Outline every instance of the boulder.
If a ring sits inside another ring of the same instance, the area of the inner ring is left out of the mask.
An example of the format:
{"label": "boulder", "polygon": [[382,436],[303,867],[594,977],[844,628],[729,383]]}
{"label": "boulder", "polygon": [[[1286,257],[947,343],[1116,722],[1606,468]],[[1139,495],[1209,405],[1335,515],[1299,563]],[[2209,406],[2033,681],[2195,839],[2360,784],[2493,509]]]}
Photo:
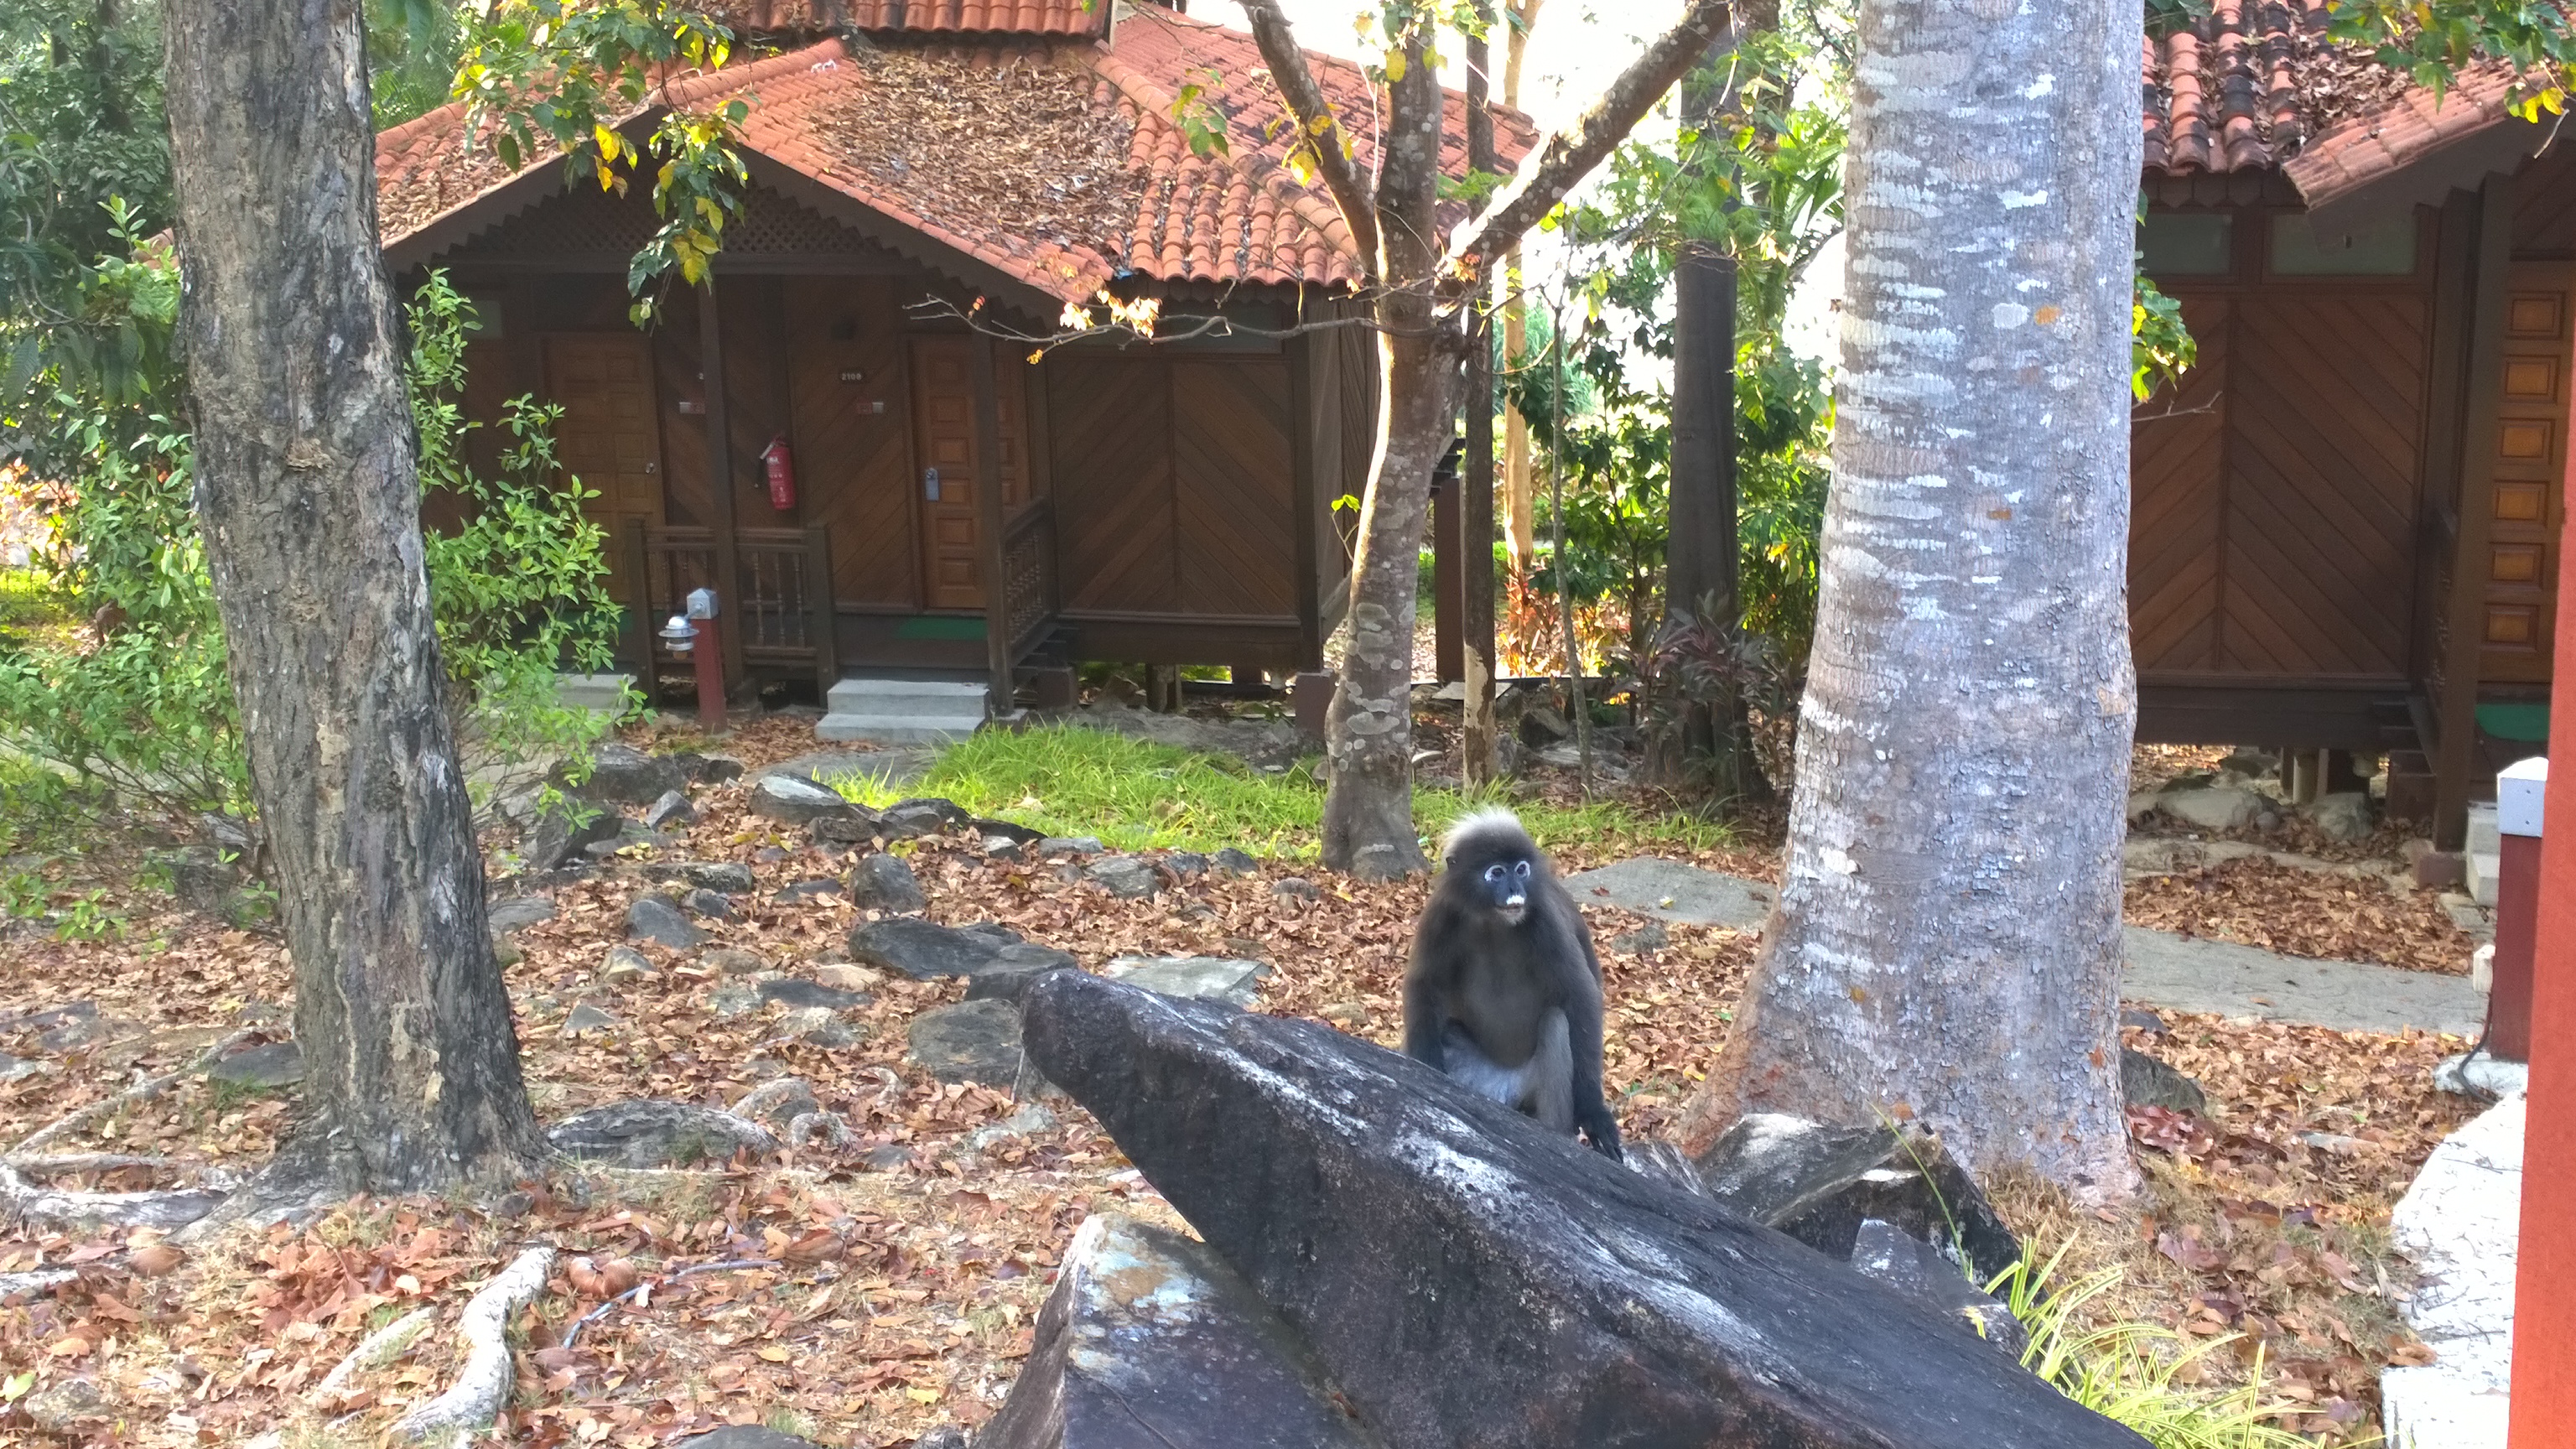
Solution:
{"label": "boulder", "polygon": [[664,793],[647,806],[643,816],[643,824],[649,830],[659,832],[666,829],[684,827],[698,822],[698,814],[684,792],[675,789]]}
{"label": "boulder", "polygon": [[1070,953],[1032,943],[1017,943],[999,949],[987,964],[970,975],[965,996],[967,1000],[999,999],[1017,1002],[1030,984],[1048,972],[1079,968],[1078,960]]}
{"label": "boulder", "polygon": [[1151,865],[1129,856],[1111,856],[1095,862],[1086,869],[1086,877],[1115,897],[1126,899],[1142,899],[1156,894],[1160,888],[1159,878]]}
{"label": "boulder", "polygon": [[732,1113],[687,1103],[648,1099],[632,1099],[585,1111],[563,1121],[547,1132],[550,1143],[565,1155],[588,1160],[609,1161],[637,1169],[725,1160],[744,1148],[757,1155],[776,1150],[777,1141],[765,1128]]}
{"label": "boulder", "polygon": [[627,916],[627,928],[629,938],[648,941],[674,949],[689,949],[703,944],[708,938],[705,932],[691,923],[676,905],[659,896],[647,895],[636,898],[630,905]]}
{"label": "boulder", "polygon": [[692,772],[677,758],[650,755],[625,744],[608,743],[593,753],[590,775],[571,790],[588,800],[646,807],[668,793],[685,790]]}
{"label": "boulder", "polygon": [[2158,797],[2158,809],[2176,821],[2205,830],[2220,831],[2240,829],[2252,824],[2260,811],[2263,799],[2250,790],[2230,786],[2196,786],[2178,789],[2169,788]]}
{"label": "boulder", "polygon": [[1212,867],[1220,873],[1231,875],[1252,875],[1258,873],[1258,863],[1256,859],[1242,850],[1232,847],[1226,847],[1216,852],[1211,861]]}
{"label": "boulder", "polygon": [[1516,733],[1521,744],[1534,749],[1541,749],[1572,738],[1575,730],[1564,714],[1551,704],[1533,703],[1522,712]]}
{"label": "boulder", "polygon": [[708,992],[706,1000],[709,1011],[719,1019],[733,1019],[758,1010],[764,1005],[755,985],[736,981],[717,985]]}
{"label": "boulder", "polygon": [[1168,996],[1221,1002],[1247,1009],[1255,1003],[1259,979],[1270,972],[1262,962],[1243,959],[1198,956],[1153,958],[1123,955],[1106,963],[1101,970],[1106,976]]}
{"label": "boulder", "polygon": [[1775,1228],[1839,1260],[1849,1260],[1861,1222],[1875,1217],[1937,1247],[1985,1281],[2022,1259],[2021,1246],[1974,1182],[1930,1135],[1873,1126],[1833,1126],[1777,1114],[1750,1114],[1737,1122],[1692,1165],[1712,1198],[1756,1222]]}
{"label": "boulder", "polygon": [[1162,863],[1178,878],[1186,880],[1206,874],[1211,867],[1208,856],[1196,852],[1175,850],[1167,853]]}
{"label": "boulder", "polygon": [[909,1027],[907,1059],[943,1082],[965,1081],[1005,1087],[1015,1086],[1024,1064],[1020,1011],[1008,1001],[981,999],[925,1010],[915,1015]]}
{"label": "boulder", "polygon": [[6,1052],[0,1052],[0,1084],[38,1073],[42,1068],[40,1063],[16,1057]]}
{"label": "boulder", "polygon": [[1045,838],[1044,832],[1011,821],[991,817],[969,816],[961,822],[969,833],[988,839],[995,837],[1006,838],[1020,846],[1031,846]]}
{"label": "boulder", "polygon": [[2349,843],[2367,839],[2375,828],[2369,797],[2366,792],[2340,792],[2320,797],[2306,808],[2306,813],[2321,834],[2332,842]]}
{"label": "boulder", "polygon": [[1642,926],[1610,937],[1607,944],[1611,951],[1632,954],[1666,949],[1671,944],[1667,927],[1660,920],[1650,920]]}
{"label": "boulder", "polygon": [[554,901],[542,895],[527,895],[509,898],[492,904],[487,911],[487,926],[494,934],[506,934],[553,919],[557,913]]}
{"label": "boulder", "polygon": [[657,880],[683,882],[689,886],[729,895],[746,894],[756,889],[756,880],[750,865],[738,862],[684,861],[648,868],[647,876]]}
{"label": "boulder", "polygon": [[932,979],[945,976],[970,976],[989,963],[1002,944],[985,936],[940,925],[914,916],[891,916],[862,925],[850,933],[849,948],[854,961],[893,970],[915,979]]}
{"label": "boulder", "polygon": [[2124,1102],[2129,1107],[2158,1107],[2204,1115],[2208,1109],[2205,1094],[2195,1081],[2167,1063],[2144,1052],[2124,1047],[2121,1053],[2121,1079]]}
{"label": "boulder", "polygon": [[746,806],[753,815],[791,826],[806,826],[822,817],[835,816],[851,820],[864,819],[857,808],[828,786],[801,776],[789,774],[773,774],[762,776],[749,792]]}
{"label": "boulder", "polygon": [[945,824],[963,824],[972,818],[968,812],[954,802],[943,797],[907,797],[886,808],[888,814],[900,811],[925,813],[936,816]]}
{"label": "boulder", "polygon": [[1320,891],[1312,882],[1303,878],[1289,877],[1273,883],[1272,894],[1278,898],[1311,901],[1320,899]]}
{"label": "boulder", "polygon": [[1340,1404],[1313,1353],[1208,1246],[1114,1212],[1087,1217],[1066,1253],[1057,1284],[1038,1316],[1031,1350],[1002,1408],[981,1432],[977,1449],[1125,1449],[1146,1445],[1212,1449],[1374,1449],[1375,1440]]}
{"label": "boulder", "polygon": [[298,1084],[304,1075],[299,1046],[291,1040],[241,1049],[220,1058],[208,1067],[206,1074],[208,1080],[238,1089],[251,1090],[274,1090]]}
{"label": "boulder", "polygon": [[828,1049],[838,1049],[857,1045],[863,1038],[862,1033],[841,1018],[836,1010],[826,1007],[807,1007],[788,1011],[779,1018],[778,1033],[781,1038],[797,1040]]}
{"label": "boulder", "polygon": [[676,1441],[675,1449],[823,1449],[817,1442],[766,1427],[751,1425],[731,1425]]}
{"label": "boulder", "polygon": [[894,912],[918,911],[927,905],[927,897],[909,863],[896,856],[880,853],[863,857],[851,871],[846,888],[851,903],[862,908]]}
{"label": "boulder", "polygon": [[2078,1405],[1934,1311],[1718,1203],[1646,1179],[1402,1056],[1318,1025],[1166,998],[1084,973],[1054,973],[1028,992],[1030,1064],[1072,1092],[1214,1251],[1310,1346],[1344,1398],[1388,1449],[1527,1449],[1565,1445],[1792,1445],[1807,1449],[2143,1448],[2147,1441]]}
{"label": "boulder", "polygon": [[756,952],[736,947],[719,947],[705,952],[700,959],[704,965],[727,975],[746,975],[770,970],[768,962]]}
{"label": "boulder", "polygon": [[618,1019],[610,1012],[593,1004],[581,1003],[573,1007],[562,1024],[560,1034],[565,1037],[575,1037],[589,1032],[606,1031],[619,1025]]}
{"label": "boulder", "polygon": [[954,822],[950,813],[934,808],[933,803],[913,802],[890,807],[877,816],[876,833],[891,839],[910,839],[940,834]]}
{"label": "boulder", "polygon": [[701,887],[689,889],[680,899],[681,908],[691,915],[709,919],[728,920],[734,918],[730,902],[724,894],[714,890]]}
{"label": "boulder", "polygon": [[1962,1267],[1925,1242],[1879,1219],[1864,1219],[1856,1235],[1850,1266],[1855,1270],[1935,1309],[1968,1333],[2011,1357],[2016,1364],[2029,1339],[2027,1330],[2006,1305],[1971,1282]]}
{"label": "boulder", "polygon": [[1096,836],[1074,837],[1041,837],[1035,844],[1036,853],[1041,858],[1069,856],[1098,855],[1106,849],[1104,843]]}
{"label": "boulder", "polygon": [[650,960],[631,946],[619,945],[610,948],[597,975],[600,981],[613,984],[652,979],[658,975]]}
{"label": "boulder", "polygon": [[981,1152],[999,1144],[1057,1130],[1061,1124],[1056,1114],[1043,1105],[1032,1103],[1020,1108],[1005,1119],[978,1129],[969,1135],[968,1144],[971,1149]]}
{"label": "boulder", "polygon": [[540,808],[524,838],[521,852],[526,870],[541,872],[556,870],[575,860],[586,859],[589,846],[615,843],[626,822],[613,808],[568,798]]}
{"label": "boulder", "polygon": [[706,754],[694,751],[679,751],[665,757],[685,771],[693,782],[700,784],[719,784],[741,778],[745,771],[744,762],[737,757],[723,754]]}
{"label": "boulder", "polygon": [[810,1084],[797,1076],[775,1078],[747,1092],[732,1105],[731,1112],[740,1118],[764,1124],[776,1131],[783,1131],[797,1117],[822,1110],[821,1104]]}
{"label": "boulder", "polygon": [[1015,930],[998,922],[989,920],[969,924],[960,928],[963,932],[992,942],[997,948],[1020,943],[1025,939]]}
{"label": "boulder", "polygon": [[835,989],[810,980],[788,977],[781,977],[760,982],[756,988],[761,1001],[796,1008],[819,1008],[836,1011],[867,1005],[872,999],[865,993]]}
{"label": "boulder", "polygon": [[871,843],[879,837],[880,829],[877,816],[863,807],[853,806],[849,814],[822,814],[807,823],[808,837],[815,845],[825,847],[844,847]]}

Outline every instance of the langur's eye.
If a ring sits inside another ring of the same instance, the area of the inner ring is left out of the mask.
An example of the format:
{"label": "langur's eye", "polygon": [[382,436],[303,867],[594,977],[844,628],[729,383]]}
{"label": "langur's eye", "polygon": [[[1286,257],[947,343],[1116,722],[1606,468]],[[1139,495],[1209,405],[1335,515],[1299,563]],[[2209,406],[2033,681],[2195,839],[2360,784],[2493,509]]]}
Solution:
{"label": "langur's eye", "polygon": [[1528,862],[1524,861],[1516,863],[1513,869],[1516,876],[1521,879],[1525,880],[1530,876],[1531,868]]}
{"label": "langur's eye", "polygon": [[1484,878],[1491,882],[1498,882],[1502,880],[1506,873],[1505,867],[1499,864],[1488,866],[1484,873]]}

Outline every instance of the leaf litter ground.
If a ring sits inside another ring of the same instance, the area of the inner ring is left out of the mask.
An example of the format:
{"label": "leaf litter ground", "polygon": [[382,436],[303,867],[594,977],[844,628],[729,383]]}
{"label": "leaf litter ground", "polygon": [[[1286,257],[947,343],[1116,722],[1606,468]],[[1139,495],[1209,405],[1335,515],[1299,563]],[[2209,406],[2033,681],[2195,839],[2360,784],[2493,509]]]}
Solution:
{"label": "leaf litter ground", "polygon": [[[497,1203],[359,1200],[306,1227],[240,1234],[183,1254],[152,1233],[0,1234],[0,1274],[74,1267],[78,1282],[0,1305],[0,1367],[33,1373],[32,1391],[0,1413],[0,1438],[31,1431],[26,1400],[75,1378],[96,1384],[101,1403],[61,1441],[148,1445],[235,1444],[281,1428],[315,1443],[370,1443],[402,1411],[439,1393],[458,1365],[449,1327],[466,1297],[526,1243],[563,1249],[549,1289],[524,1313],[511,1443],[647,1446],[726,1423],[765,1423],[835,1443],[902,1446],[938,1424],[980,1424],[1016,1374],[1060,1249],[1086,1213],[1111,1208],[1178,1221],[1077,1106],[1056,1098],[1054,1128],[993,1130],[1025,1105],[994,1087],[939,1084],[904,1060],[905,1026],[918,1011],[960,998],[959,983],[913,983],[847,964],[843,940],[864,915],[835,897],[782,904],[771,893],[847,865],[743,813],[740,785],[703,790],[687,858],[748,862],[760,885],[695,953],[643,946],[656,975],[608,986],[597,978],[631,898],[654,887],[630,859],[553,892],[556,917],[518,932],[510,976],[532,1093],[544,1118],[643,1094],[726,1104],[775,1075],[798,1074],[856,1131],[855,1143],[671,1172],[567,1171]],[[2127,1282],[2096,1311],[2169,1326],[2185,1339],[2241,1334],[2203,1372],[2239,1375],[2258,1351],[2307,1430],[2340,1442],[2370,1430],[2378,1366],[2422,1357],[2387,1305],[2404,1272],[2387,1248],[2387,1212],[2433,1145],[2472,1109],[2430,1089],[2429,1070],[2457,1041],[2177,1016],[2129,1037],[2204,1083],[2212,1114],[2130,1113],[2150,1189],[2132,1211],[2085,1215],[2041,1187],[2007,1183],[1998,1197],[2037,1249],[2069,1241],[2068,1274],[2116,1264]],[[910,854],[939,921],[999,921],[1097,967],[1116,954],[1228,954],[1264,960],[1261,1010],[1316,1018],[1392,1047],[1400,1029],[1399,973],[1424,884],[1363,885],[1277,861],[1252,878],[1200,877],[1136,902],[937,838]],[[0,974],[21,985],[0,1012],[0,1048],[35,1069],[0,1086],[0,1142],[10,1142],[140,1077],[170,1071],[243,1026],[283,1040],[292,983],[276,941],[179,913],[153,892],[117,885],[124,939],[64,943],[23,924],[0,944]],[[1630,1136],[1664,1136],[1719,1045],[1759,943],[1753,935],[1677,925],[1611,945],[1645,921],[1588,906],[1609,975],[1608,1079]],[[198,1077],[48,1146],[168,1162],[56,1179],[57,1186],[128,1190],[255,1168],[291,1120],[290,1096],[219,1089]],[[869,1003],[841,1014],[857,1042],[830,1048],[786,1034],[780,1007],[722,1016],[710,999],[728,981],[717,948],[868,992]],[[321,1382],[370,1330],[426,1305],[439,1324],[408,1351],[324,1394]],[[785,754],[802,729],[745,733],[737,752]],[[564,1019],[585,1001],[610,1012],[614,1026],[567,1037]],[[1760,872],[1763,848],[1698,853],[1711,868]],[[76,1000],[95,1004],[95,1022],[37,1015]],[[1292,874],[1319,888],[1311,901],[1272,891]]]}

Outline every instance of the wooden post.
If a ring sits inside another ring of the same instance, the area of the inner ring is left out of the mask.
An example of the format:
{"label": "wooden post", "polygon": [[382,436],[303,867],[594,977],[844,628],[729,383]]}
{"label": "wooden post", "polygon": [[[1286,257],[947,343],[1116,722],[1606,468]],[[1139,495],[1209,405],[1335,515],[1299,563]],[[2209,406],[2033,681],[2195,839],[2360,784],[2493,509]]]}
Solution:
{"label": "wooden post", "polygon": [[[1466,313],[1465,442],[1458,511],[1459,557],[1464,570],[1460,588],[1461,677],[1463,684],[1462,781],[1471,788],[1491,784],[1495,773],[1496,735],[1493,688],[1496,654],[1496,605],[1493,563],[1495,438],[1492,339],[1480,285]],[[1498,171],[1489,98],[1489,41],[1483,36],[1469,36],[1466,51],[1466,114],[1468,163],[1472,172]],[[1479,5],[1480,18],[1493,25],[1492,5]]]}
{"label": "wooden post", "polygon": [[976,332],[969,339],[970,377],[974,395],[975,463],[981,571],[985,604],[990,717],[1000,718],[1013,713],[1015,692],[1004,547],[1004,502],[1002,494],[1002,436],[993,341]]}
{"label": "wooden post", "polygon": [[637,681],[647,708],[658,709],[662,703],[656,659],[660,621],[655,615],[650,576],[651,555],[648,542],[648,526],[642,518],[632,518],[624,541],[630,578],[629,623],[637,652]]}
{"label": "wooden post", "polygon": [[[2529,1068],[2508,1437],[2509,1449],[2576,1449],[2576,1309],[2576,626],[2576,572],[2560,554],[2550,750],[2556,765],[2546,788],[2531,1012],[2532,1052]],[[2576,517],[2576,449],[2569,450],[2565,517]]]}
{"label": "wooden post", "polygon": [[2444,850],[2460,849],[2464,841],[2471,776],[2476,767],[2475,713],[2482,660],[2484,600],[2488,578],[2503,350],[2514,192],[2509,177],[2489,176],[2482,190],[2476,245],[2475,297],[2467,342],[2469,358],[2458,532],[2447,616],[2442,697],[2437,703],[2435,844]]}
{"label": "wooden post", "polygon": [[839,682],[840,670],[837,648],[837,603],[828,527],[814,526],[805,530],[807,543],[805,565],[807,585],[808,623],[807,638],[814,648],[818,703],[827,703],[831,689]]}
{"label": "wooden post", "polygon": [[733,475],[717,281],[712,272],[698,292],[702,383],[704,390],[708,478],[712,509],[710,523],[719,603],[717,621],[728,690],[740,678],[745,656],[741,638],[742,596],[739,588],[735,508],[735,481]]}
{"label": "wooden post", "polygon": [[1435,675],[1442,684],[1464,679],[1462,627],[1462,540],[1460,526],[1460,477],[1453,462],[1445,459],[1433,475],[1428,527],[1434,554],[1433,590]]}

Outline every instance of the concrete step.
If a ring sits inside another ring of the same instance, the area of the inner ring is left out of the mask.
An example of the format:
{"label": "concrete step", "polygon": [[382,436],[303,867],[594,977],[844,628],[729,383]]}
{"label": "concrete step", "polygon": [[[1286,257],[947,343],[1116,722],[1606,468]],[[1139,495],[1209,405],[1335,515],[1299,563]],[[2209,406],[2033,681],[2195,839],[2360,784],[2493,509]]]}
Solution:
{"label": "concrete step", "polygon": [[932,744],[952,742],[973,734],[984,722],[980,710],[974,715],[891,715],[879,713],[837,712],[825,715],[816,726],[817,739],[830,742],[864,742],[888,744]]}
{"label": "concrete step", "polygon": [[970,717],[978,721],[984,717],[987,688],[982,682],[888,678],[843,678],[827,694],[827,714],[933,718],[943,720]]}

